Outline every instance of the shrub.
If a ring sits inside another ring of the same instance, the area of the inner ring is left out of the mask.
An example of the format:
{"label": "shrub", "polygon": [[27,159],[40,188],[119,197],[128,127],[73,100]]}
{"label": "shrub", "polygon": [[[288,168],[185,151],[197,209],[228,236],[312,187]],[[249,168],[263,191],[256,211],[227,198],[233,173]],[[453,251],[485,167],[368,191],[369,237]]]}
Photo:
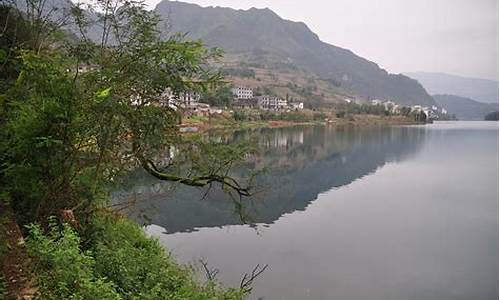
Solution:
{"label": "shrub", "polygon": [[99,275],[107,278],[114,282],[119,293],[126,299],[139,299],[143,300],[152,299],[243,299],[243,291],[233,289],[224,290],[213,282],[203,285],[194,280],[194,274],[191,269],[178,265],[166,254],[165,250],[156,239],[147,237],[142,229],[136,224],[124,218],[109,216],[96,217],[91,227],[94,233],[92,249],[96,262],[96,271]]}
{"label": "shrub", "polygon": [[308,115],[302,112],[296,111],[293,111],[289,112],[284,112],[280,114],[280,119],[285,121],[300,122],[306,122],[311,120],[311,116]]}
{"label": "shrub", "polygon": [[47,235],[44,235],[41,229],[38,225],[33,225],[29,226],[29,235],[27,241],[27,249],[30,256],[33,260],[33,264],[40,298],[49,300],[54,299],[77,299],[81,300],[106,299],[114,300],[123,299],[116,291],[112,282],[103,277],[94,275],[95,261],[89,251],[84,252],[80,250],[80,239],[77,233],[70,227],[65,225],[61,231],[56,224],[52,221]]}
{"label": "shrub", "polygon": [[226,300],[243,299],[245,293],[239,289],[224,289],[212,280],[203,285],[196,281],[193,270],[175,263],[156,239],[147,237],[140,226],[127,219],[106,214],[93,218],[81,237],[67,224],[59,228],[52,219],[46,235],[38,225],[30,225],[27,243],[28,253],[33,260],[36,281],[41,299],[76,299],[81,300],[108,299],[147,300],[166,299],[187,300],[222,299]]}
{"label": "shrub", "polygon": [[328,117],[328,115],[322,112],[314,112],[313,117],[314,120],[323,120]]}

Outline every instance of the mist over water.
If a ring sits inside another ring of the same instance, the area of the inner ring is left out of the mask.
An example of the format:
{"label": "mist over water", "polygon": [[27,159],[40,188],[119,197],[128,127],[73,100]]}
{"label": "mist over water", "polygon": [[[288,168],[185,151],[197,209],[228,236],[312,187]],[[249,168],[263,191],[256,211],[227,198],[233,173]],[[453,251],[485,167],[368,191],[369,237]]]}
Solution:
{"label": "mist over water", "polygon": [[220,269],[219,279],[227,286],[238,286],[242,275],[258,264],[269,264],[269,268],[256,282],[251,299],[382,299],[493,299],[498,297],[498,122],[438,122],[432,125],[364,128],[301,127],[238,132],[216,137],[227,142],[248,138],[257,134],[260,153],[238,172],[265,166],[270,170],[258,177],[259,193],[244,202],[245,215],[255,224],[243,224],[232,203],[224,194],[213,190],[206,199],[201,200],[204,191],[156,182],[140,172],[131,176],[123,189],[114,194],[116,201],[134,197],[149,200],[139,203],[129,214],[150,225],[147,231],[159,238],[177,259],[186,263],[196,263],[201,258],[206,259],[211,267]]}

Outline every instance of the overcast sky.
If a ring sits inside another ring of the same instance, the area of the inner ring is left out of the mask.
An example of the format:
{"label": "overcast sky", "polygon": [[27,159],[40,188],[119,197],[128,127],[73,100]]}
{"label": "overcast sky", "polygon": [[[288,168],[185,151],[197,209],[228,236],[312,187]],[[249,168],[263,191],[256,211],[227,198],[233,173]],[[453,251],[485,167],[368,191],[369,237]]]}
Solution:
{"label": "overcast sky", "polygon": [[[202,6],[220,6],[244,9],[255,7],[261,8],[268,7],[285,19],[304,22],[325,42],[349,49],[361,56],[377,63],[383,68],[394,73],[413,71],[443,72],[452,74],[498,80],[498,0],[185,0],[184,2],[196,3]],[[145,0],[153,8],[160,0]]]}

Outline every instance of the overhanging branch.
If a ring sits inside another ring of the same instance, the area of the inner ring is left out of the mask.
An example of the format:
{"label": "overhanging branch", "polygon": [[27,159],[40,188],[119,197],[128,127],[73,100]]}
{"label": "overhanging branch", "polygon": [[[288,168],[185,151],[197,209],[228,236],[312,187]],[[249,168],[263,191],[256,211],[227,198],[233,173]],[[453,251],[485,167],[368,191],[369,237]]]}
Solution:
{"label": "overhanging branch", "polygon": [[239,182],[233,178],[227,175],[214,174],[210,174],[201,176],[187,177],[180,176],[176,174],[161,172],[151,160],[143,159],[139,159],[142,166],[148,173],[158,179],[166,181],[178,182],[186,185],[198,187],[203,187],[215,182],[215,183],[219,183],[235,192],[240,196],[251,196],[250,187],[246,186],[241,186]]}

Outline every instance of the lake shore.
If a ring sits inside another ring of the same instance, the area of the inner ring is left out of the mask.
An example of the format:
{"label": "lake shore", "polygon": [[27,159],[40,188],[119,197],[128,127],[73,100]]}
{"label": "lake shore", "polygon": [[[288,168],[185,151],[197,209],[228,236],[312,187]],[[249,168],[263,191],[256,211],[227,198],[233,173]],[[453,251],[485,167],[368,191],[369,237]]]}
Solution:
{"label": "lake shore", "polygon": [[281,128],[298,126],[311,125],[345,126],[357,126],[361,127],[376,126],[405,125],[412,125],[423,124],[409,117],[399,116],[356,115],[351,115],[353,116],[342,118],[331,118],[324,120],[319,120],[302,122],[279,120],[255,121],[237,121],[225,119],[204,119],[200,118],[192,119],[185,119],[180,126],[182,132],[186,133],[195,132],[203,132],[211,130],[232,130],[239,129],[262,128]]}

